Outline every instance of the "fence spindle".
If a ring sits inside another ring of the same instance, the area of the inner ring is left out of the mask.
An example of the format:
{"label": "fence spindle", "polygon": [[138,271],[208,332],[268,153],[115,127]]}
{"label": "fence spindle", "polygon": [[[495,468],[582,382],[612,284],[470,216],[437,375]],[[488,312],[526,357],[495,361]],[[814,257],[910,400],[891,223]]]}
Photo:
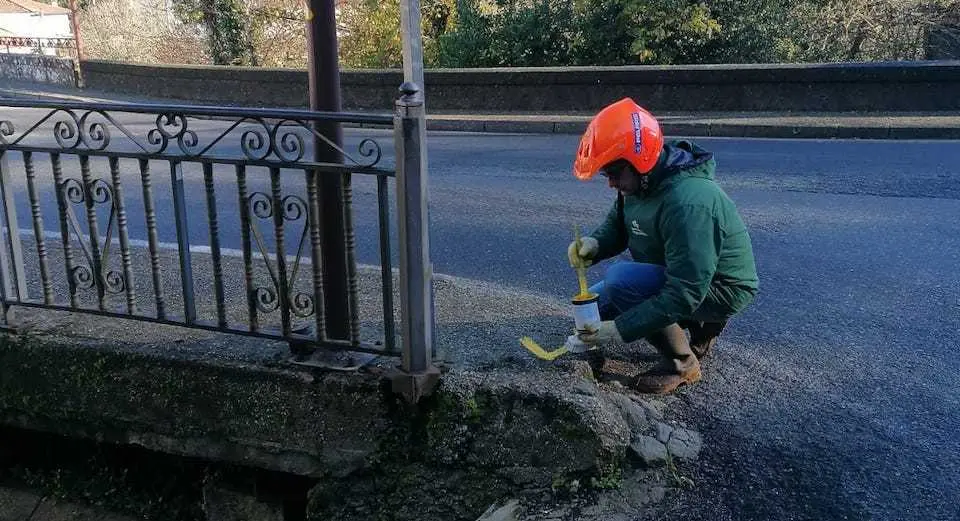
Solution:
{"label": "fence spindle", "polygon": [[54,301],[52,283],[49,276],[47,254],[40,203],[36,188],[35,171],[31,152],[25,151],[23,155],[28,191],[28,197],[30,202],[38,260],[44,303],[50,306]]}
{"label": "fence spindle", "polygon": [[388,181],[386,176],[377,176],[377,183],[379,231],[381,267],[384,331],[384,344],[387,352],[394,352],[396,348],[394,311],[392,263],[390,233],[390,222]]}
{"label": "fence spindle", "polygon": [[270,172],[276,252],[278,293],[279,310],[281,314],[281,327],[282,335],[289,336],[291,332],[290,301],[291,291],[288,280],[284,234],[285,212],[279,168],[271,168]]}
{"label": "fence spindle", "polygon": [[228,323],[226,315],[219,231],[218,216],[214,181],[213,176],[213,164],[204,161],[203,166],[204,180],[207,199],[209,232],[214,280],[214,289],[218,321],[219,327],[227,327]]}
{"label": "fence spindle", "polygon": [[252,250],[250,232],[250,215],[249,200],[247,195],[246,170],[243,165],[236,165],[236,172],[239,203],[239,211],[241,222],[241,236],[245,283],[249,321],[249,332],[259,332],[259,319],[255,296],[252,261]]}
{"label": "fence spindle", "polygon": [[136,300],[133,275],[132,270],[127,218],[125,209],[122,186],[120,177],[119,158],[111,157],[109,161],[113,185],[114,199],[121,252],[121,258],[124,280],[124,286],[126,298],[127,312],[132,315],[136,313]]}
{"label": "fence spindle", "polygon": [[171,181],[180,264],[180,274],[182,290],[185,322],[190,325],[197,321],[193,277],[188,225],[186,209],[185,192],[182,166],[179,162],[171,161]]}
{"label": "fence spindle", "polygon": [[356,246],[352,209],[352,175],[348,173],[343,173],[343,182],[344,233],[348,272],[348,293],[350,324],[350,343],[357,347],[360,343],[360,331],[358,285],[355,254]]}
{"label": "fence spindle", "polygon": [[160,262],[158,248],[157,221],[153,198],[150,165],[146,158],[139,161],[140,168],[144,207],[148,238],[148,244],[156,308],[156,314],[158,319],[166,319],[166,308],[160,268]]}
{"label": "fence spindle", "polygon": [[64,192],[65,188],[60,157],[59,153],[50,153],[51,159],[58,209],[65,268],[69,291],[70,303],[71,308],[76,308],[79,306],[76,282],[74,278],[74,267],[67,212],[67,204],[66,196]]}
{"label": "fence spindle", "polygon": [[91,259],[92,263],[92,275],[97,294],[99,311],[106,311],[106,288],[104,279],[103,264],[100,248],[100,239],[94,187],[94,183],[90,170],[90,158],[86,155],[80,155],[81,177],[83,185],[83,198],[87,217]]}

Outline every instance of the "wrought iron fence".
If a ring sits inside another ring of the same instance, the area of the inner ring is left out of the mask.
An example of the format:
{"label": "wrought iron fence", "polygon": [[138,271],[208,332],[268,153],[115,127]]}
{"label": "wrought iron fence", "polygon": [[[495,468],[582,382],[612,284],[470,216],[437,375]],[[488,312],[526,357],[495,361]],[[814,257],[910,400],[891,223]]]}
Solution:
{"label": "wrought iron fence", "polygon": [[[0,190],[4,234],[0,260],[4,321],[10,306],[49,308],[282,340],[298,345],[389,354],[396,350],[390,228],[389,180],[405,168],[421,168],[405,158],[421,156],[422,113],[410,112],[410,91],[406,107],[395,116],[202,107],[5,100],[0,105]],[[321,259],[325,229],[321,222],[320,176],[342,176],[342,202],[347,211],[342,235],[347,245],[350,338],[328,338]],[[380,265],[377,280],[382,318],[373,320],[360,309],[353,215],[353,176],[368,178],[375,200]],[[424,350],[430,342],[429,267],[401,251],[401,285],[420,284],[421,291],[402,291],[403,320],[418,323],[404,328],[405,361],[411,347]],[[317,130],[317,125],[332,122],[361,127],[352,149],[337,144]],[[424,250],[426,224],[400,219],[398,226],[404,251]],[[399,186],[398,199],[426,208],[420,171]],[[313,146],[335,148],[344,159],[338,163],[314,161]],[[397,156],[395,169],[385,160],[382,139],[394,141]],[[21,230],[18,222],[28,206],[32,228]],[[361,323],[379,321],[374,341]],[[404,364],[422,372],[422,364]]]}
{"label": "wrought iron fence", "polygon": [[44,38],[4,36],[0,38],[0,53],[25,54],[34,54],[73,58],[77,58],[77,50],[76,41],[72,38],[56,38],[54,37]]}

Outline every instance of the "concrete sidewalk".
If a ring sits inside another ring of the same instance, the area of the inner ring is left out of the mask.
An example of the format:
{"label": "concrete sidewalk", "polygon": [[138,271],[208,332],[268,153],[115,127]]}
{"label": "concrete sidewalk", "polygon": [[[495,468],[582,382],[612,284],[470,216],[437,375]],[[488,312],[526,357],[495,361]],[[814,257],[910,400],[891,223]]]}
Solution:
{"label": "concrete sidewalk", "polygon": [[[840,139],[960,139],[960,113],[933,112],[929,113],[729,113],[706,112],[690,114],[665,112],[657,115],[667,136],[706,137]],[[440,131],[511,133],[537,133],[581,134],[593,115],[584,113],[512,113],[508,114],[435,112],[428,114],[428,130]],[[188,100],[150,98],[70,87],[1,81],[0,86],[0,102],[3,98],[104,102],[194,104]]]}

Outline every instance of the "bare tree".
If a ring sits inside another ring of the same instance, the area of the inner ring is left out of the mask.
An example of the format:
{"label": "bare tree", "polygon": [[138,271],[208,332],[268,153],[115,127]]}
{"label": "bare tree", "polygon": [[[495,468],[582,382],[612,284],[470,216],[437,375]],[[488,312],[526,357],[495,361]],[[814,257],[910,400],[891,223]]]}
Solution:
{"label": "bare tree", "polygon": [[927,54],[928,35],[931,28],[941,27],[960,10],[960,0],[829,0],[820,2],[802,2],[795,5],[789,18],[794,26],[793,35],[783,43],[785,57],[790,61],[850,61],[915,60],[924,59]]}
{"label": "bare tree", "polygon": [[93,58],[150,63],[209,63],[210,59],[205,47],[203,37],[190,26],[179,22],[173,14],[169,0],[98,0],[89,4],[80,12],[79,19],[88,57]]}

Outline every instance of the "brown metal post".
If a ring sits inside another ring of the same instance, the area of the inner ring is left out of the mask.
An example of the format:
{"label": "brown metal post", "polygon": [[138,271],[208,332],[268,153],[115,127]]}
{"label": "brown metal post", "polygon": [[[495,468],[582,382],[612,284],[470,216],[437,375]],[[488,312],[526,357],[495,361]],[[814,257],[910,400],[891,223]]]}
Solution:
{"label": "brown metal post", "polygon": [[71,29],[73,34],[76,55],[74,65],[74,73],[77,86],[82,88],[84,86],[83,81],[80,62],[83,58],[83,48],[78,16],[77,0],[69,0],[70,18]]}
{"label": "brown metal post", "polygon": [[[345,211],[351,211],[343,205],[343,181],[340,176],[324,175],[319,179],[321,239],[324,293],[327,335],[333,339],[350,339],[350,315],[346,239],[344,231]],[[336,112],[341,110],[339,62],[334,0],[309,0],[307,21],[310,103],[311,110]],[[315,159],[319,162],[339,163],[343,161],[341,152],[322,140],[315,139]],[[315,130],[342,149],[343,138],[341,124],[337,122],[315,122]]]}

